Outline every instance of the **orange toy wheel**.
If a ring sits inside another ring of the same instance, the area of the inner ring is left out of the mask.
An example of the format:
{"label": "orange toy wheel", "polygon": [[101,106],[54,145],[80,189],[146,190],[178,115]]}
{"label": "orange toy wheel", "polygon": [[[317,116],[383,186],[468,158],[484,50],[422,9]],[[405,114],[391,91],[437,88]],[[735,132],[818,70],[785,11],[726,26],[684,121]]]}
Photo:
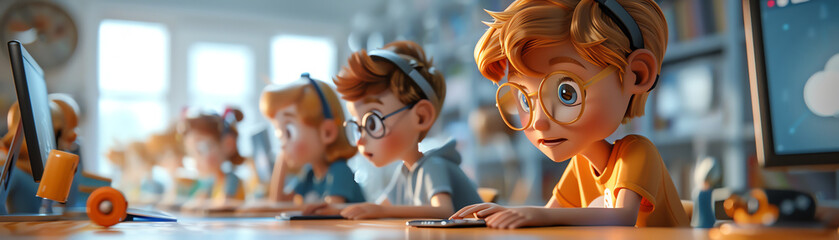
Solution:
{"label": "orange toy wheel", "polygon": [[86,209],[87,214],[91,221],[101,226],[108,227],[115,225],[126,218],[127,202],[122,193],[115,189],[110,187],[100,187],[94,191],[89,197],[87,202]]}

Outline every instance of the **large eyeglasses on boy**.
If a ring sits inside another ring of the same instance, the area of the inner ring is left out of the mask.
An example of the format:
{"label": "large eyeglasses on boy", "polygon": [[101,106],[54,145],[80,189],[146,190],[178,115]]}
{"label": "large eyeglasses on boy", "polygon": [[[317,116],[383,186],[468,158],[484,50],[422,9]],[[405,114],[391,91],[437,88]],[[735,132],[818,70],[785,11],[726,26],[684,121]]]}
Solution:
{"label": "large eyeglasses on boy", "polygon": [[524,86],[516,83],[508,82],[499,86],[496,93],[496,105],[505,123],[513,130],[520,131],[531,125],[533,117],[533,103],[531,98],[538,97],[543,112],[553,121],[558,124],[571,124],[579,120],[585,108],[586,89],[592,85],[615,72],[617,68],[613,66],[608,66],[587,81],[583,81],[580,77],[573,73],[560,70],[548,74],[542,79],[537,92],[531,93],[527,92]]}

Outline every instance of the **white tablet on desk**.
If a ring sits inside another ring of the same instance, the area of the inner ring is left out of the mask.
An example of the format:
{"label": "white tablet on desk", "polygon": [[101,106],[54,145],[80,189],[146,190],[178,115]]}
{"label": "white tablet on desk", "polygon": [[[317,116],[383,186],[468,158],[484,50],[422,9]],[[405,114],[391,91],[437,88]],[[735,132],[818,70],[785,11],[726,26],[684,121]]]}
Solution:
{"label": "white tablet on desk", "polygon": [[282,212],[280,215],[276,216],[276,219],[281,220],[318,220],[341,219],[345,219],[340,215],[303,215],[301,211],[289,211],[285,212]]}
{"label": "white tablet on desk", "polygon": [[486,226],[485,220],[481,219],[453,219],[451,220],[414,220],[406,222],[406,226],[421,227],[448,228],[467,227],[482,227]]}

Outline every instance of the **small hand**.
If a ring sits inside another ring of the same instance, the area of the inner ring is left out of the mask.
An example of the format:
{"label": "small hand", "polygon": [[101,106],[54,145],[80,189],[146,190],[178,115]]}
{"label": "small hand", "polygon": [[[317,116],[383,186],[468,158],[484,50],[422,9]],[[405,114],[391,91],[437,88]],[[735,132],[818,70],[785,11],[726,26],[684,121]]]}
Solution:
{"label": "small hand", "polygon": [[539,208],[511,208],[494,214],[485,219],[488,227],[502,229],[512,229],[527,226],[534,226],[538,225],[538,220],[543,218]]}
{"label": "small hand", "polygon": [[479,204],[475,204],[467,206],[461,209],[452,215],[449,219],[461,219],[466,217],[470,217],[483,218],[490,216],[496,213],[508,209],[494,203],[481,203]]}
{"label": "small hand", "polygon": [[383,210],[382,206],[376,204],[368,203],[362,203],[360,204],[356,204],[345,208],[339,213],[345,218],[354,220],[379,218],[382,217]]}
{"label": "small hand", "polygon": [[337,215],[340,213],[340,209],[335,208],[326,203],[316,203],[312,204],[308,204],[304,206],[302,213],[304,215]]}

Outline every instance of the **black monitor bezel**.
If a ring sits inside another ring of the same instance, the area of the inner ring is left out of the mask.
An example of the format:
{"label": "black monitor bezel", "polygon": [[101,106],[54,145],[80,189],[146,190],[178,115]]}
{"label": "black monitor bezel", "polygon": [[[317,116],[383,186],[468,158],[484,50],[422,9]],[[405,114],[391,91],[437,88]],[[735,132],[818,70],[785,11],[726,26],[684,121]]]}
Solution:
{"label": "black monitor bezel", "polygon": [[749,68],[751,95],[756,137],[757,157],[761,165],[766,168],[788,168],[805,167],[809,168],[833,165],[829,170],[839,166],[839,152],[787,154],[780,155],[775,152],[772,126],[771,111],[769,104],[764,51],[760,0],[743,0],[745,34]]}
{"label": "black monitor bezel", "polygon": [[[41,81],[45,81],[43,71],[33,58],[22,45],[19,41],[14,40],[8,42],[8,47],[11,65],[20,111],[20,121],[22,125],[29,156],[29,160],[33,178],[35,182],[40,182],[43,173],[48,151],[55,148],[55,141],[52,124],[52,120],[44,121],[50,126],[41,126],[48,132],[45,134],[53,139],[39,139],[38,134],[38,129],[32,104],[29,85],[30,78],[26,76],[25,66],[24,61],[29,63],[40,75]],[[42,151],[40,141],[46,141],[47,151]],[[47,114],[47,116],[38,116],[52,119],[51,115]],[[49,99],[44,99],[45,103],[49,104]],[[42,96],[47,97],[47,92],[44,92]],[[44,90],[46,90],[46,83],[44,82]],[[48,105],[40,107],[50,108]],[[37,158],[37,162],[32,160]]]}

